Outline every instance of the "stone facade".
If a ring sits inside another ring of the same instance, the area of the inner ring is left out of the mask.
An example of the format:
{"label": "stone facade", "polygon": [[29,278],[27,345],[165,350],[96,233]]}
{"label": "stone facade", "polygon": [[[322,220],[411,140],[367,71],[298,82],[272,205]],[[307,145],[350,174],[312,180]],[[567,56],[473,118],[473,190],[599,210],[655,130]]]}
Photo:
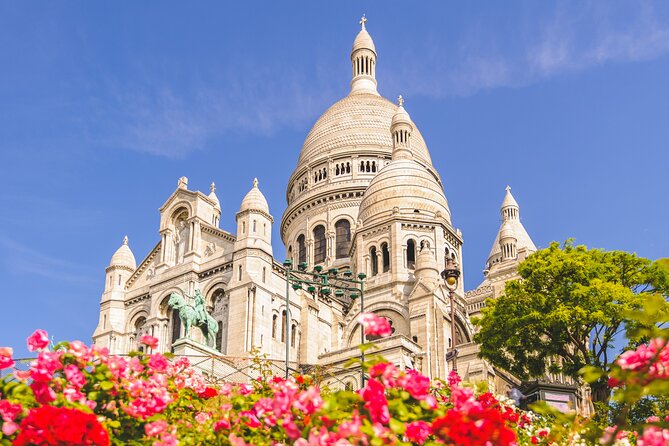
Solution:
{"label": "stone facade", "polygon": [[[451,224],[451,214],[439,174],[434,168],[425,142],[400,100],[397,105],[378,95],[376,76],[376,49],[363,21],[351,53],[352,77],[350,94],[330,107],[317,121],[306,138],[295,169],[287,184],[287,206],[279,226],[287,256],[295,262],[366,273],[365,310],[389,318],[394,334],[378,343],[379,352],[403,368],[415,368],[433,378],[445,378],[450,370],[445,355],[455,346],[458,350],[457,366],[464,379],[488,381],[499,388],[515,381],[478,358],[470,317],[479,313],[486,299],[499,295],[505,281],[514,277],[517,263],[536,249],[520,221],[519,209],[508,189],[502,208],[503,222],[485,268],[486,279],[477,289],[465,293],[462,279],[455,292],[456,321],[451,320],[450,296],[440,276],[448,258],[462,264],[463,234]],[[274,259],[271,236],[274,219],[256,180],[239,207],[234,234],[219,228],[221,210],[213,183],[209,194],[189,190],[185,176],[160,210],[160,241],[138,266],[126,238],[110,262],[101,301],[99,322],[92,340],[119,355],[140,347],[137,340],[144,333],[159,337],[161,351],[169,351],[184,334],[177,314],[166,305],[171,292],[190,298],[199,288],[220,328],[215,349],[228,360],[247,358],[257,352],[270,359],[283,360],[288,343],[291,363],[301,366],[319,365],[330,367],[337,382],[356,388],[360,383],[360,373],[342,366],[360,354],[359,303],[289,290],[289,331],[286,326],[286,286],[282,259]],[[456,339],[451,339],[451,324],[455,324]]]}

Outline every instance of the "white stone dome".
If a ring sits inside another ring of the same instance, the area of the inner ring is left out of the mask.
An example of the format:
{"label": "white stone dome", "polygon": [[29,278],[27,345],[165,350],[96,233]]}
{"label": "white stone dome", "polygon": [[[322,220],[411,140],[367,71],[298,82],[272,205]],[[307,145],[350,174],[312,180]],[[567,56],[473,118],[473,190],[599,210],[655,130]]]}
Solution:
{"label": "white stone dome", "polygon": [[257,178],[253,181],[253,186],[251,189],[246,195],[242,201],[239,212],[250,210],[259,211],[269,214],[269,207],[266,199],[258,187],[258,182]]}
{"label": "white stone dome", "polygon": [[354,41],[352,49],[353,54],[356,50],[363,49],[368,49],[376,53],[375,46],[373,40],[367,30],[363,27],[356,37]]}
{"label": "white stone dome", "polygon": [[130,268],[135,271],[136,267],[136,261],[134,255],[128,245],[128,238],[129,237],[125,236],[122,245],[117,250],[112,257],[109,266],[123,267]]}
{"label": "white stone dome", "polygon": [[394,160],[383,168],[380,172],[370,183],[365,193],[360,206],[359,218],[364,226],[377,222],[396,213],[418,220],[425,217],[434,218],[442,218],[450,223],[450,210],[441,185],[436,176],[412,158]]}
{"label": "white stone dome", "polygon": [[[366,93],[357,93],[348,96],[335,103],[318,119],[305,139],[298,161],[296,172],[301,170],[307,163],[311,163],[320,158],[325,159],[339,155],[367,154],[374,149],[392,156],[393,146],[390,130],[393,117],[397,110],[397,106],[388,100],[378,95]],[[415,156],[420,160],[431,165],[431,159],[424,140],[414,123],[414,128],[412,146]]]}

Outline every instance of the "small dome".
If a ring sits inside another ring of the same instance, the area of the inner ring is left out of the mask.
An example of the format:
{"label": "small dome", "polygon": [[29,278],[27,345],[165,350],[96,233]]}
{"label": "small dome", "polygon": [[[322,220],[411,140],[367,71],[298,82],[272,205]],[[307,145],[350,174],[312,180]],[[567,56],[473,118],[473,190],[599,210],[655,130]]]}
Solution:
{"label": "small dome", "polygon": [[269,214],[269,207],[266,199],[258,187],[258,180],[256,177],[254,180],[252,189],[249,191],[242,201],[239,212],[250,210],[261,211]]}
{"label": "small dome", "polygon": [[511,224],[507,219],[502,225],[499,232],[499,236],[500,240],[505,240],[503,239],[511,238],[516,239],[515,233]]}
{"label": "small dome", "polygon": [[434,174],[414,160],[410,158],[394,160],[382,169],[379,173],[370,183],[365,193],[360,206],[359,217],[363,225],[367,225],[397,213],[397,214],[417,218],[425,217],[434,218],[442,218],[450,223],[450,210],[441,185]]}
{"label": "small dome", "polygon": [[400,95],[398,99],[398,106],[396,111],[392,118],[391,123],[391,128],[397,125],[402,123],[410,125],[413,129],[413,123],[409,115],[406,111],[403,106],[404,101],[402,96]]}
{"label": "small dome", "polygon": [[220,203],[218,198],[215,192],[216,187],[214,182],[212,182],[210,188],[210,193],[207,197],[214,201],[214,208],[220,211],[221,209]]}
{"label": "small dome", "polygon": [[415,267],[415,277],[427,279],[434,281],[439,281],[440,274],[437,262],[431,250],[427,248],[420,251],[417,257]]}
{"label": "small dome", "polygon": [[501,209],[512,206],[518,208],[518,204],[515,199],[511,193],[511,187],[507,185],[506,190],[506,194],[504,198],[503,202],[501,206]]}
{"label": "small dome", "polygon": [[134,255],[129,247],[128,242],[128,238],[126,235],[121,246],[114,254],[111,259],[109,266],[118,266],[130,268],[135,271],[136,267],[136,261]]}
{"label": "small dome", "polygon": [[368,49],[376,53],[375,46],[370,34],[366,31],[365,22],[368,20],[363,16],[361,22],[361,30],[356,37],[354,41],[352,49],[352,53],[360,49]]}

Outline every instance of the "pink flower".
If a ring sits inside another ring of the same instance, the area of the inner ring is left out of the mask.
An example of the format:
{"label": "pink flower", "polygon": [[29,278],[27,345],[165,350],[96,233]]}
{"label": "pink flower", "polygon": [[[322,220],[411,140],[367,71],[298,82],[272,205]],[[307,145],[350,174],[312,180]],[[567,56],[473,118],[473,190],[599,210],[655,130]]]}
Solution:
{"label": "pink flower", "polygon": [[385,337],[392,335],[392,329],[389,322],[386,318],[378,316],[373,313],[362,313],[358,319],[359,323],[363,325],[365,335]]}
{"label": "pink flower", "polygon": [[145,432],[148,437],[157,437],[167,429],[168,425],[167,420],[158,420],[153,422],[148,423],[144,426]]}
{"label": "pink flower", "polygon": [[158,348],[158,342],[159,342],[158,338],[149,335],[145,335],[140,338],[140,343],[144,344],[153,349],[154,349]]}
{"label": "pink flower", "polygon": [[0,400],[0,416],[3,421],[7,422],[15,420],[18,415],[22,413],[22,406],[19,404],[15,404],[11,403],[7,400]]}
{"label": "pink flower", "polygon": [[418,400],[422,400],[427,397],[430,385],[430,381],[429,378],[414,370],[408,370],[398,381],[398,385],[402,387],[410,393],[412,397]]}
{"label": "pink flower", "polygon": [[458,385],[462,380],[458,373],[452,370],[449,374],[447,379],[449,387],[453,387]]}
{"label": "pink flower", "polygon": [[81,389],[86,383],[86,379],[84,375],[76,365],[70,364],[65,367],[64,371],[66,378],[75,389]]}
{"label": "pink flower", "polygon": [[231,433],[228,438],[230,442],[231,445],[236,446],[246,446],[246,442],[241,438],[236,436],[235,434]]}
{"label": "pink flower", "polygon": [[431,428],[429,424],[423,421],[417,421],[406,424],[405,436],[407,441],[419,444],[419,445],[423,444],[428,437],[432,432]]}
{"label": "pink flower", "polygon": [[34,381],[30,386],[37,401],[41,404],[48,404],[56,399],[56,394],[47,383],[39,381]]}
{"label": "pink flower", "polygon": [[203,424],[207,422],[211,417],[212,416],[208,413],[204,412],[200,412],[195,416],[195,420],[200,424]]}
{"label": "pink flower", "polygon": [[2,428],[2,433],[6,436],[10,436],[14,434],[19,427],[20,426],[16,423],[12,421],[7,421],[3,423]]}
{"label": "pink flower", "polygon": [[44,348],[48,345],[49,341],[47,332],[43,330],[38,329],[29,337],[27,339],[28,350],[32,352]]}
{"label": "pink flower", "polygon": [[7,368],[14,367],[15,363],[12,358],[13,353],[13,349],[9,347],[0,347],[0,370]]}
{"label": "pink flower", "polygon": [[647,426],[644,430],[642,435],[638,438],[637,443],[638,446],[666,446],[669,442],[669,429],[664,428],[664,429],[657,426]]}
{"label": "pink flower", "polygon": [[152,369],[157,372],[164,373],[166,370],[169,364],[168,360],[161,354],[152,354],[149,361],[148,366]]}
{"label": "pink flower", "polygon": [[362,389],[359,392],[365,402],[364,406],[369,412],[371,421],[374,423],[388,423],[390,418],[387,400],[385,396],[385,388],[380,382],[374,379],[367,380],[366,386]]}
{"label": "pink flower", "polygon": [[220,419],[215,423],[213,427],[215,432],[217,432],[223,429],[230,429],[231,426],[229,420],[225,419]]}
{"label": "pink flower", "polygon": [[399,370],[395,365],[391,363],[386,362],[376,364],[370,368],[369,373],[372,378],[380,378],[384,385],[389,388],[394,388],[397,383],[397,379],[399,376]]}

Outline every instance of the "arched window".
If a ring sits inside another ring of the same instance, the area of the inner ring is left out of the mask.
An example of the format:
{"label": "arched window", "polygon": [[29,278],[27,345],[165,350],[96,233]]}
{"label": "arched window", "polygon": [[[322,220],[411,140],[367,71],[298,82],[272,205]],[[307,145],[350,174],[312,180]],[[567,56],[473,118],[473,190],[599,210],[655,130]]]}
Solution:
{"label": "arched window", "polygon": [[246,228],[246,226],[244,220],[242,223],[242,232],[244,235]]}
{"label": "arched window", "polygon": [[285,309],[282,313],[281,330],[281,342],[286,342],[286,313]]}
{"label": "arched window", "polygon": [[294,262],[292,246],[291,244],[288,248],[288,259],[289,259]]}
{"label": "arched window", "polygon": [[298,248],[298,263],[301,263],[306,262],[306,250],[305,237],[302,233],[302,235],[298,236],[297,240]]}
{"label": "arched window", "polygon": [[339,165],[336,165],[335,171],[335,175],[338,175],[336,176],[340,175],[340,170]]}
{"label": "arched window", "polygon": [[364,172],[365,170],[365,162],[363,161],[361,161],[360,168],[360,172]]}
{"label": "arched window", "polygon": [[351,169],[350,164],[350,162],[347,162],[346,165],[346,173],[350,173]]}
{"label": "arched window", "polygon": [[218,324],[218,331],[216,334],[216,350],[220,352],[221,350],[222,352],[223,331],[223,322],[219,321]]}
{"label": "arched window", "polygon": [[276,339],[277,335],[278,317],[277,313],[273,315],[272,324],[272,338]]}
{"label": "arched window", "polygon": [[326,243],[325,228],[323,225],[319,225],[314,228],[313,232],[314,242],[314,263],[316,264],[324,262],[326,257]]}
{"label": "arched window", "polygon": [[406,255],[407,263],[407,267],[411,269],[415,268],[416,252],[416,244],[414,240],[410,238],[407,242],[407,251]]}
{"label": "arched window", "polygon": [[381,246],[382,254],[383,272],[388,272],[390,269],[390,254],[389,250],[388,245],[387,243],[383,243]]}
{"label": "arched window", "polygon": [[174,309],[171,317],[172,321],[172,333],[170,345],[181,337],[181,322],[178,310]]}
{"label": "arched window", "polygon": [[238,280],[241,281],[242,279],[242,266],[240,265],[238,265]]}
{"label": "arched window", "polygon": [[255,220],[253,220],[253,233],[256,233],[257,231],[257,221]]}
{"label": "arched window", "polygon": [[296,345],[296,336],[297,328],[296,324],[292,324],[291,327],[291,347],[295,347]]}
{"label": "arched window", "polygon": [[377,250],[374,246],[370,248],[370,263],[371,261],[370,270],[370,276],[374,276],[378,274]]}
{"label": "arched window", "polygon": [[350,231],[350,221],[343,219],[335,222],[336,242],[336,258],[346,258],[348,255],[350,247],[351,236]]}

